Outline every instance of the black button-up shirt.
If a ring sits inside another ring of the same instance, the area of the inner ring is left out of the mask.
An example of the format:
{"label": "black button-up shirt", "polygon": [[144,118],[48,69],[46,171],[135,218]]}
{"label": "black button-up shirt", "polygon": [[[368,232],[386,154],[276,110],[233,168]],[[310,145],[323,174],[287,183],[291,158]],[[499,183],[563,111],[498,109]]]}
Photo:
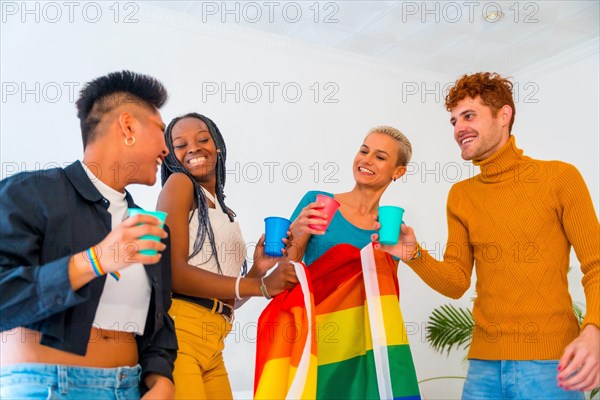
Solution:
{"label": "black button-up shirt", "polygon": [[[19,327],[25,327],[42,333],[41,344],[80,355],[86,354],[92,324],[107,275],[94,279],[75,292],[72,288],[68,273],[69,257],[101,242],[111,230],[111,216],[108,210],[108,204],[87,176],[80,162],[75,162],[68,167],[17,174],[0,182],[0,332]],[[150,280],[152,292],[146,325],[142,336],[136,335],[142,377],[149,373],[157,373],[172,380],[172,373],[177,347],[174,325],[167,311],[171,303],[170,295],[171,285],[170,247],[166,238],[167,247],[159,263],[144,266]],[[126,198],[129,207],[136,207],[128,192]]]}

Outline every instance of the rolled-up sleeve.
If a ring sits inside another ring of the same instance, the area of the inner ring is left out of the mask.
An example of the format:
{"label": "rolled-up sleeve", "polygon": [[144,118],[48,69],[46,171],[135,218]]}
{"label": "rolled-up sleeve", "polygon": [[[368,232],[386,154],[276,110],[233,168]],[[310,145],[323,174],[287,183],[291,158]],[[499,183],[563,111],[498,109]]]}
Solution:
{"label": "rolled-up sleeve", "polygon": [[175,332],[174,323],[168,314],[164,315],[163,326],[153,339],[144,349],[140,357],[140,364],[142,368],[142,378],[152,373],[156,373],[173,381],[173,374],[174,364],[177,354],[177,342]]}

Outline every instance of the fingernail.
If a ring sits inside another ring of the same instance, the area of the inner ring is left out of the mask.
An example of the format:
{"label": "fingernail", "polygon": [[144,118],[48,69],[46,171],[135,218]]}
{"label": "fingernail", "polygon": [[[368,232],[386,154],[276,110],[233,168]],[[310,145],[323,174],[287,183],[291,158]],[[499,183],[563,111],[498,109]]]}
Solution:
{"label": "fingernail", "polygon": [[559,372],[562,368],[562,366],[558,366],[558,370]]}

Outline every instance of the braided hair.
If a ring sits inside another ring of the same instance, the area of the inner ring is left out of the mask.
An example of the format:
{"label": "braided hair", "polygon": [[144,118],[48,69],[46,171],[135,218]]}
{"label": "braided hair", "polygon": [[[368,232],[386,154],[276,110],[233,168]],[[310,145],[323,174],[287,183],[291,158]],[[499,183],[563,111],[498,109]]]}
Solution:
{"label": "braided hair", "polygon": [[[208,207],[205,194],[200,185],[194,177],[181,163],[176,157],[173,146],[172,132],[174,125],[182,119],[187,118],[195,118],[204,122],[208,128],[211,137],[217,150],[217,160],[215,169],[216,179],[216,199],[223,212],[227,213],[232,223],[236,214],[226,206],[224,200],[225,199],[224,190],[226,175],[225,163],[226,161],[226,145],[219,129],[213,121],[207,117],[198,113],[192,112],[175,118],[170,122],[165,131],[165,139],[169,152],[164,161],[161,167],[161,183],[163,187],[169,176],[175,173],[182,173],[188,176],[193,183],[194,193],[194,206],[198,211],[197,215],[199,228],[194,242],[192,254],[189,255],[188,260],[200,253],[207,235],[213,251],[211,257],[214,256],[217,264],[218,271],[222,274],[222,270],[219,261],[217,248],[214,238],[214,234],[208,214]],[[247,274],[247,264],[245,260],[242,267],[242,275]],[[193,215],[190,216],[190,222]]]}

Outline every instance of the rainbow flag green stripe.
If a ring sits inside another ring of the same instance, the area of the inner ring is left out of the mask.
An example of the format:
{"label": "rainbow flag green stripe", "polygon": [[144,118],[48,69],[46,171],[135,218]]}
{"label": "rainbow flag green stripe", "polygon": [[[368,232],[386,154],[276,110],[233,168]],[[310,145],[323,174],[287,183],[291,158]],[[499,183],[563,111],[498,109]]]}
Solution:
{"label": "rainbow flag green stripe", "polygon": [[[317,398],[325,399],[332,398],[357,398],[356,393],[360,393],[365,399],[379,399],[379,395],[373,355],[373,351],[368,351],[365,355],[354,357],[340,362],[318,366],[317,392]],[[419,391],[412,361],[408,363],[400,362],[393,362],[393,360],[412,360],[412,356],[408,345],[388,346],[390,358],[390,373],[393,378],[392,383],[394,399],[404,399],[409,400],[420,399]],[[364,375],[362,371],[371,371],[372,373]]]}

